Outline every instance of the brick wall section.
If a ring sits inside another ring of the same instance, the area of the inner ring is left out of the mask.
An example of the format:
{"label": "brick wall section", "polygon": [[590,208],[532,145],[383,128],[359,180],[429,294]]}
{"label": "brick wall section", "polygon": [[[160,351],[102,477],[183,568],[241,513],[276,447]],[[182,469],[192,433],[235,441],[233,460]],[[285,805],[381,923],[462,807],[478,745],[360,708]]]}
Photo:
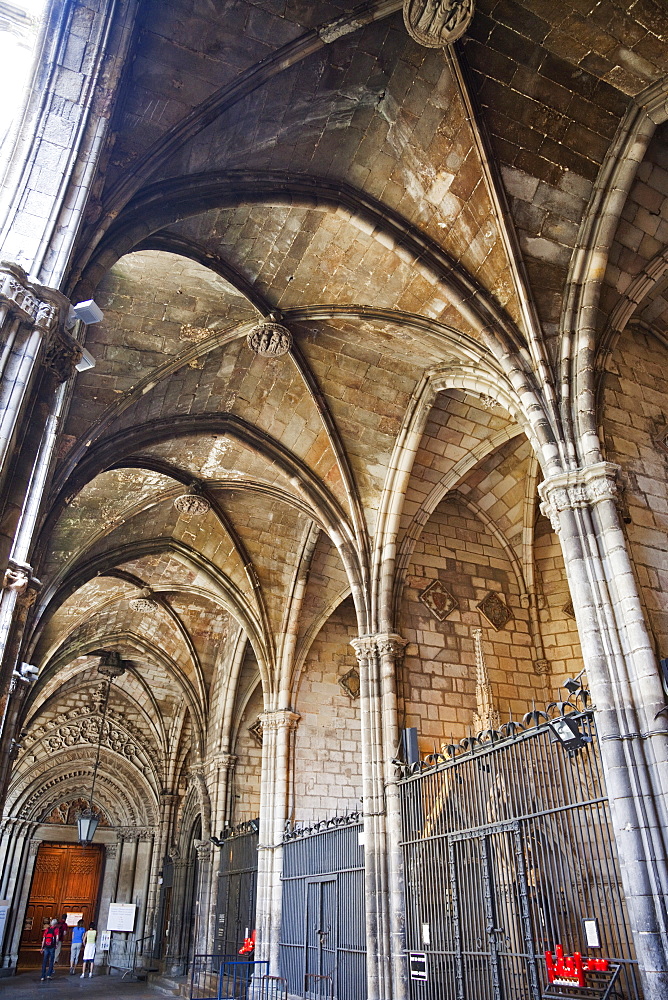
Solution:
{"label": "brick wall section", "polygon": [[638,330],[627,330],[622,336],[607,366],[604,400],[604,428],[608,460],[621,464],[628,485],[627,498],[631,522],[625,527],[639,584],[656,645],[656,651],[662,657],[668,656],[668,490],[666,485],[668,469],[668,349],[655,338]]}
{"label": "brick wall section", "polygon": [[[501,545],[464,506],[443,501],[437,508],[418,539],[408,573],[401,614],[401,634],[409,640],[401,678],[401,691],[406,726],[417,726],[422,750],[428,752],[452,735],[461,739],[468,732],[476,708],[475,689],[475,661],[472,628],[482,627],[486,660],[497,706],[503,717],[511,710],[515,718],[521,717],[542,688],[542,680],[533,672],[527,610],[520,605],[518,585],[507,557]],[[418,599],[420,593],[435,579],[441,580],[460,604],[444,622],[439,622]],[[497,633],[474,607],[491,590],[501,595],[515,616],[504,629]]]}
{"label": "brick wall section", "polygon": [[304,665],[295,706],[301,717],[297,727],[295,745],[295,821],[311,821],[360,809],[361,781],[361,752],[359,699],[353,701],[340,687],[338,680],[357,663],[349,643],[358,633],[351,599],[347,599],[331,616],[314,641]]}

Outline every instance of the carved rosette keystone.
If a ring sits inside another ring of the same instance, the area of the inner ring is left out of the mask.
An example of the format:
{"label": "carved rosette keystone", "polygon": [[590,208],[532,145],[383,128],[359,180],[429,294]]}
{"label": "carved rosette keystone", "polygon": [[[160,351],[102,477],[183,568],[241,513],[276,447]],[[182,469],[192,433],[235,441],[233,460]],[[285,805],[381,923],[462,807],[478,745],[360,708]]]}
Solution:
{"label": "carved rosette keystone", "polygon": [[279,357],[285,355],[292,348],[292,334],[286,327],[270,317],[252,329],[247,336],[247,346],[260,356],[271,357]]}
{"label": "carved rosette keystone", "polygon": [[416,42],[428,48],[440,48],[453,43],[466,32],[474,13],[474,0],[404,0],[403,8],[404,20],[407,31]]}
{"label": "carved rosette keystone", "polygon": [[203,495],[199,486],[197,483],[192,483],[189,488],[189,492],[178,497],[174,501],[174,508],[182,514],[201,516],[206,514],[211,510],[211,505],[208,499]]}
{"label": "carved rosette keystone", "polygon": [[555,533],[560,530],[560,515],[563,511],[589,508],[600,502],[611,500],[617,504],[619,500],[618,466],[606,461],[586,468],[552,476],[542,482],[538,488],[541,501],[540,510],[550,521]]}

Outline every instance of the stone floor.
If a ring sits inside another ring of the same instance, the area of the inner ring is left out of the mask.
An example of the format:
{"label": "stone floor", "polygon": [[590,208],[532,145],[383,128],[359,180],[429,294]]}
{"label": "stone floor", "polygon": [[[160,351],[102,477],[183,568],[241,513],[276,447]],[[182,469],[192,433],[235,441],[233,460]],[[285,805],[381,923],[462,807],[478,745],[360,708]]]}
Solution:
{"label": "stone floor", "polygon": [[78,975],[70,977],[66,972],[57,973],[53,980],[41,983],[39,969],[12,977],[0,978],[0,998],[8,1000],[40,1000],[48,995],[61,1000],[89,997],[99,1000],[110,998],[114,1000],[154,1000],[158,997],[165,997],[165,992],[142,983],[122,981],[120,977],[103,975],[82,979]]}

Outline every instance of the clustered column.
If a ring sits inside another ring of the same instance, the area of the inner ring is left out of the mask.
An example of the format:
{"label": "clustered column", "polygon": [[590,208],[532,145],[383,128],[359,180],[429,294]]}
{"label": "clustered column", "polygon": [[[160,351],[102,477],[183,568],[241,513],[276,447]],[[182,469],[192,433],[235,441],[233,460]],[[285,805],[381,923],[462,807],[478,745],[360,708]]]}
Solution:
{"label": "clustered column", "polygon": [[289,813],[289,778],[291,765],[293,735],[300,717],[288,709],[262,713],[260,717],[263,738],[259,836],[256,926],[258,939],[257,959],[270,961],[272,969],[278,969],[281,908],[282,839]]}
{"label": "clustered column", "polygon": [[407,642],[395,634],[366,635],[352,641],[360,667],[360,680],[366,911],[368,1000],[402,1000],[406,995],[406,975],[404,949],[404,906],[401,846],[401,817],[399,791],[392,762],[399,751],[399,734],[396,692],[396,667]]}
{"label": "clustered column", "polygon": [[539,487],[543,512],[548,515],[561,543],[579,631],[584,663],[595,708],[602,758],[631,927],[648,1000],[658,1000],[668,995],[668,924],[665,901],[668,896],[668,822],[666,795],[668,780],[668,734],[664,693],[617,507],[619,502],[618,467],[609,463],[600,463],[576,471],[551,477]]}

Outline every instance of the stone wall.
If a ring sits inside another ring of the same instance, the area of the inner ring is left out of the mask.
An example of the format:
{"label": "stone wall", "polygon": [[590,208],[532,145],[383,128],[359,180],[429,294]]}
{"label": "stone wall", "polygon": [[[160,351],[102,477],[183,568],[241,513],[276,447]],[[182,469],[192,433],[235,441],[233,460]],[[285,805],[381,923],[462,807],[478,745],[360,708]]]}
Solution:
{"label": "stone wall", "polygon": [[627,487],[626,496],[630,521],[625,527],[641,593],[659,656],[668,656],[668,489],[666,484],[668,467],[668,351],[662,341],[637,328],[623,334],[609,363],[605,381],[604,404],[604,428],[608,459],[622,466]]}
{"label": "stone wall", "polygon": [[[495,701],[503,719],[511,710],[515,717],[522,716],[534,698],[539,699],[543,680],[534,672],[527,609],[522,606],[519,587],[509,560],[500,543],[464,505],[445,500],[437,507],[418,539],[409,568],[401,613],[401,633],[409,642],[401,674],[400,693],[406,726],[417,726],[423,752],[428,752],[450,736],[462,738],[473,724],[473,715],[476,709],[475,684],[475,661],[472,629],[482,627],[485,654]],[[459,604],[443,621],[439,621],[421,601],[420,596],[433,581],[439,581]],[[499,595],[512,613],[512,619],[498,632],[489,624],[476,607],[490,592]]]}
{"label": "stone wall", "polygon": [[309,652],[302,674],[297,696],[296,709],[301,717],[296,731],[295,752],[295,819],[299,821],[319,819],[360,809],[361,781],[361,752],[359,699],[352,699],[339,684],[340,678],[356,667],[356,659],[349,643],[358,633],[351,599],[346,599],[332,615],[320,631]]}

